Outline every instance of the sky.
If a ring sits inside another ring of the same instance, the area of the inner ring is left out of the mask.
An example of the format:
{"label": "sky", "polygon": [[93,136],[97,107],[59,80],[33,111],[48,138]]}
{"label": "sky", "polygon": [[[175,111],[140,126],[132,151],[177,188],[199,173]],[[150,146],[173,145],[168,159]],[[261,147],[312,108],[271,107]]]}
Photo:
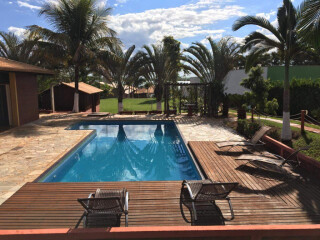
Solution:
{"label": "sky", "polygon": [[[236,40],[240,42],[244,37],[254,30],[263,31],[263,30],[253,26],[247,26],[235,32],[232,31],[232,25],[237,18],[247,15],[254,15],[266,17],[272,24],[277,25],[276,16],[277,8],[283,4],[281,0],[188,0],[97,0],[100,7],[106,6],[112,8],[112,14],[108,21],[109,26],[118,33],[118,37],[122,40],[125,48],[129,48],[133,43],[139,49],[145,44],[150,44],[158,42],[165,36],[171,35],[180,41],[183,48],[190,46],[194,42],[202,42],[206,44],[206,38],[210,36],[214,39],[218,40],[224,36],[234,36]],[[39,16],[39,10],[44,2],[53,2],[57,0],[0,0],[0,31],[10,31],[22,36],[26,27],[35,24],[44,27],[50,27],[50,25],[43,17]],[[298,6],[302,0],[293,0],[294,5]]]}

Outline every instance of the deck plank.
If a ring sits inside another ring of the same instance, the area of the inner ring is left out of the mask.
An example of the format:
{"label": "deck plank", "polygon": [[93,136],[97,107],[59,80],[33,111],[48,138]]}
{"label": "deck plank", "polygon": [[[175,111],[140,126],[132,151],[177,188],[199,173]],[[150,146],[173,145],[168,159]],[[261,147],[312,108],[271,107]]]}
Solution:
{"label": "deck plank", "polygon": [[[130,192],[129,211],[129,226],[179,226],[190,225],[190,211],[183,205],[184,218],[180,208],[180,197],[181,181],[155,181],[153,182],[112,182],[90,183],[27,183],[9,199],[0,206],[0,229],[64,228],[75,226],[83,212],[82,206],[77,202],[77,198],[87,197],[89,193],[94,192],[97,188],[106,189],[117,189],[125,187]],[[223,224],[230,225],[259,224],[305,224],[320,223],[320,192],[319,185],[313,181],[305,182],[298,180],[287,181],[268,178],[262,178],[244,171],[237,169],[245,161],[235,161],[235,155],[241,154],[243,148],[239,147],[234,148],[230,156],[216,146],[214,142],[189,142],[190,147],[206,175],[216,181],[239,182],[240,187],[230,194],[235,214],[235,220],[222,222],[220,212],[210,204],[198,205],[199,209],[207,209],[204,215],[200,217],[199,225]],[[227,202],[218,201],[217,205],[225,217],[229,217],[230,213]],[[125,224],[122,216],[121,227]]]}

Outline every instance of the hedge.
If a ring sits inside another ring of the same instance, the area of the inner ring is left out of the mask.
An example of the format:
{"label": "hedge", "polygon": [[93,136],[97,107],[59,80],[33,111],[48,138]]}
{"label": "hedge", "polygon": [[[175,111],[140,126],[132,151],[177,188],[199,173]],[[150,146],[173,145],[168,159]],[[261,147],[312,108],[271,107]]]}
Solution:
{"label": "hedge", "polygon": [[[290,84],[290,108],[291,114],[295,114],[300,113],[301,110],[308,110],[310,114],[314,110],[320,108],[320,80],[312,81],[314,80],[300,79],[293,79]],[[273,83],[273,87],[269,90],[269,99],[276,98],[278,101],[279,107],[277,111],[277,115],[282,115],[283,101],[283,83],[278,81]]]}

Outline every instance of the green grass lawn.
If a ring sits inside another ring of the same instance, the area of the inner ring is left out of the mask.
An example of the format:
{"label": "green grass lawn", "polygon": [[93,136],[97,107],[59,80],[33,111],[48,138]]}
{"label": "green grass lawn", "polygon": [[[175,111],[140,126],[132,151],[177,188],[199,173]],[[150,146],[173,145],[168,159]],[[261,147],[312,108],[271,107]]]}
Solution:
{"label": "green grass lawn", "polygon": [[[293,137],[292,141],[289,145],[289,146],[294,148],[294,150],[308,145],[312,147],[307,151],[304,151],[305,154],[319,161],[320,161],[320,134],[305,131],[305,133],[301,134],[299,128],[291,127],[291,129],[293,133]],[[266,125],[277,128],[278,133],[280,134],[282,126],[282,124],[266,120],[261,120],[261,122],[265,125]]]}
{"label": "green grass lawn", "polygon": [[[305,122],[305,126],[317,129],[320,129],[320,126],[318,125],[312,124]],[[229,113],[232,113],[229,115],[236,116],[237,116],[237,111],[233,109],[229,109]],[[300,126],[301,122],[302,121],[297,120],[290,120],[291,123],[299,124]],[[277,120],[281,120],[282,122],[282,118],[272,117],[268,117],[268,118]],[[247,112],[247,118],[251,118],[251,112]],[[254,117],[257,118],[259,117],[257,114],[254,114]],[[263,116],[259,116],[261,117],[265,117]]]}
{"label": "green grass lawn", "polygon": [[[303,151],[304,154],[313,158],[317,160],[318,161],[320,161],[320,134],[310,132],[306,131],[302,135],[300,129],[295,127],[291,127],[292,132],[293,134],[293,138],[291,142],[286,144],[289,146],[295,149],[309,145],[311,147],[308,151]],[[280,123],[275,122],[267,120],[262,120],[261,118],[260,123],[260,124],[272,127],[272,130],[267,134],[271,137],[275,139],[280,141],[281,132],[282,124]],[[227,125],[232,128],[236,130],[237,126],[237,122],[228,122]],[[259,122],[257,119],[254,121]]]}
{"label": "green grass lawn", "polygon": [[[308,145],[312,147],[307,151],[303,151],[303,153],[319,161],[320,161],[320,134],[310,132],[306,131],[302,134],[300,133],[300,129],[295,127],[291,127],[291,129],[293,133],[293,137],[292,142],[288,144],[289,146],[294,148],[294,150]],[[281,132],[282,124],[266,120],[261,120],[261,123],[268,126],[276,128],[279,135],[280,137]]]}
{"label": "green grass lawn", "polygon": [[[156,110],[156,99],[154,98],[127,98],[123,100],[123,105],[124,111],[147,111]],[[107,99],[101,99],[100,104],[100,112],[104,112],[117,113],[118,111],[118,102],[117,98],[109,98]],[[162,110],[164,107],[164,103],[162,103]]]}

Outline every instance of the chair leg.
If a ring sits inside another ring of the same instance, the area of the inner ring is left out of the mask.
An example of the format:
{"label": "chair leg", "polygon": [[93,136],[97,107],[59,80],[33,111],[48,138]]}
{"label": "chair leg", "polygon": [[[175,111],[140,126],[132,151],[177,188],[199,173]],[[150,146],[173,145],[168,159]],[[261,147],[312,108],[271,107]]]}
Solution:
{"label": "chair leg", "polygon": [[197,221],[197,214],[195,206],[195,203],[193,202],[192,201],[192,205],[194,216],[195,221]]}
{"label": "chair leg", "polygon": [[125,226],[128,227],[128,209],[129,205],[128,207],[129,197],[129,192],[126,192],[125,203],[125,210],[124,208],[125,212]]}
{"label": "chair leg", "polygon": [[126,211],[125,216],[125,227],[128,227],[128,213]]}
{"label": "chair leg", "polygon": [[87,222],[87,218],[86,214],[83,218],[83,228],[86,228],[87,225],[86,220]]}
{"label": "chair leg", "polygon": [[234,213],[230,198],[229,197],[225,199],[228,201],[228,202],[231,214],[231,218],[230,219],[226,219],[226,218],[224,219],[230,221],[234,219]]}

